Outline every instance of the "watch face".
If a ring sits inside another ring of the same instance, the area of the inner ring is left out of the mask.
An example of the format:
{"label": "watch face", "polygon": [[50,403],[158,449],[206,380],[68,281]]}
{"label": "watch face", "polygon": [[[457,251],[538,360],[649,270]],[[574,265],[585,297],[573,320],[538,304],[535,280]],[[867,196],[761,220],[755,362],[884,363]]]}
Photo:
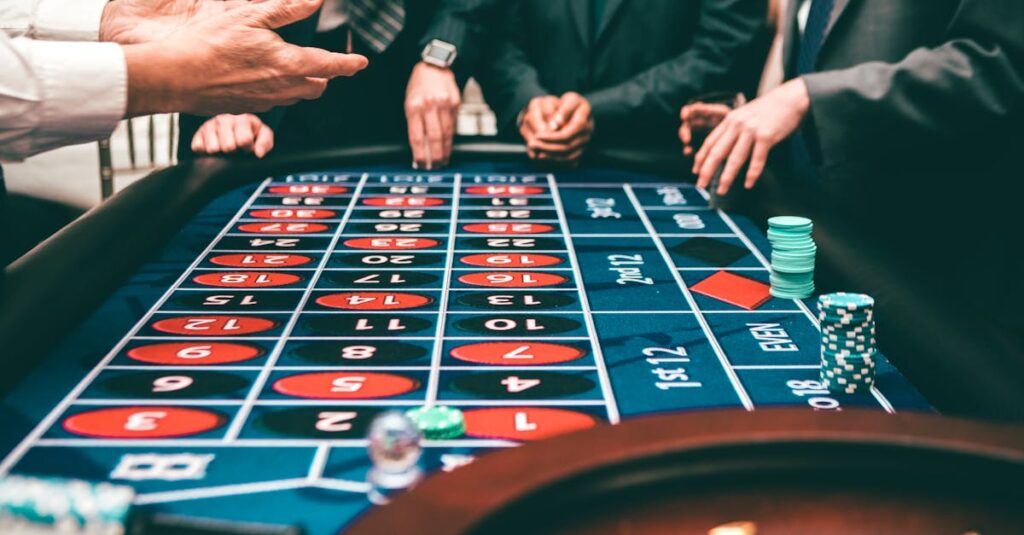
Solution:
{"label": "watch face", "polygon": [[447,62],[451,55],[451,51],[435,46],[430,46],[426,51],[426,56],[432,59],[442,62]]}

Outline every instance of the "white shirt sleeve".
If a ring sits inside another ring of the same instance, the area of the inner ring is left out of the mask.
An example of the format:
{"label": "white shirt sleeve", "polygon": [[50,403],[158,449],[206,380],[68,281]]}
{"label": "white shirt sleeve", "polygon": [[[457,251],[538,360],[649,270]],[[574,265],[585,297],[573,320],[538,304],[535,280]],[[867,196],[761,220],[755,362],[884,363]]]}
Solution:
{"label": "white shirt sleeve", "polygon": [[127,70],[123,51],[119,45],[111,43],[80,43],[31,40],[23,37],[12,39],[0,33],[0,161],[17,161],[34,154],[62,146],[86,142],[109,136],[125,113],[127,101]]}
{"label": "white shirt sleeve", "polygon": [[0,0],[0,31],[12,37],[24,36],[35,39],[74,41],[94,41],[98,40],[101,17],[108,0]]}

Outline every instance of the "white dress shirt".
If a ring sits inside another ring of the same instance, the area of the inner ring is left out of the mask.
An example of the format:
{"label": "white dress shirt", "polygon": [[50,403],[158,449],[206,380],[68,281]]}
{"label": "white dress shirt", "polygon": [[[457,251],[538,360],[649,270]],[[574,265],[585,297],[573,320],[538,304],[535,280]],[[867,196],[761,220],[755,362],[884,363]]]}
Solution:
{"label": "white dress shirt", "polygon": [[322,6],[317,28],[317,33],[326,33],[339,27],[348,21],[346,0],[325,0]]}
{"label": "white dress shirt", "polygon": [[91,141],[109,136],[125,113],[127,101],[127,70],[123,52],[118,44],[91,42],[97,40],[102,12],[107,0],[0,0],[0,161],[18,161],[34,154],[62,146]]}

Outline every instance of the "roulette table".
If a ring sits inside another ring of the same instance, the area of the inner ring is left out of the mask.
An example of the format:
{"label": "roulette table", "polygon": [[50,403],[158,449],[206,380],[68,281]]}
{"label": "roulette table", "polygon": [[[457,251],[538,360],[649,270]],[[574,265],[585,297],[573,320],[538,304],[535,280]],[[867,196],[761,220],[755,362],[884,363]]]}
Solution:
{"label": "roulette table", "polygon": [[[727,451],[737,435],[758,436],[759,424],[774,438],[831,431],[828,413],[849,420],[848,447],[884,447],[865,438],[920,431],[920,448],[964,467],[987,466],[962,481],[1019,472],[1022,446],[1016,428],[963,427],[977,441],[937,453],[945,421],[921,414],[946,412],[997,416],[1018,411],[1012,380],[1001,376],[999,351],[973,356],[975,373],[989,376],[987,388],[947,372],[963,327],[921,349],[920,334],[946,328],[926,315],[904,316],[900,296],[914,289],[881,264],[851,273],[823,261],[823,284],[851,283],[880,297],[881,349],[875,387],[852,395],[830,393],[819,381],[820,328],[813,301],[777,299],[768,294],[769,263],[763,216],[804,210],[771,201],[725,210],[711,207],[708,196],[647,157],[607,154],[581,170],[548,171],[528,166],[514,147],[460,147],[453,167],[436,173],[410,170],[400,149],[370,148],[257,163],[202,160],[149,176],[38,248],[5,272],[0,330],[6,372],[0,416],[0,473],[66,477],[131,485],[138,509],[197,518],[297,526],[307,533],[381,532],[391,520],[423,516],[421,496],[442,497],[445,486],[432,480],[388,507],[375,508],[369,495],[366,430],[373,417],[387,410],[437,404],[460,408],[466,417],[463,437],[424,442],[423,468],[455,478],[451,492],[469,494],[496,464],[528,471],[527,453],[493,453],[536,441],[538,474],[565,452],[609,448],[622,454],[613,464],[692,448],[676,435],[738,421],[713,438]],[[820,228],[823,254],[842,259],[856,250],[826,224]],[[519,495],[481,496],[479,504],[512,502],[541,488],[536,480]],[[451,527],[436,521],[438,532],[458,533],[481,518],[452,516]],[[927,465],[905,465],[908,478]],[[993,444],[1010,445],[992,460]],[[653,449],[636,450],[636,436]],[[832,470],[834,458],[814,468]]]}

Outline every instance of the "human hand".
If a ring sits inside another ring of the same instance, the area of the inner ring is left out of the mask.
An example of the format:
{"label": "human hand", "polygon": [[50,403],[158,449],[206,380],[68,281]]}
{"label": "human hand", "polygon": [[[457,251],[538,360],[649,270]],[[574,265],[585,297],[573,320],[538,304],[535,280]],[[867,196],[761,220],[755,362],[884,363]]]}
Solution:
{"label": "human hand", "polygon": [[567,92],[560,98],[554,110],[548,117],[547,129],[538,132],[528,146],[536,153],[539,160],[546,160],[568,165],[577,165],[593,133],[593,123],[590,103],[581,95],[574,92]]}
{"label": "human hand", "polygon": [[680,112],[681,125],[679,131],[679,136],[683,146],[683,154],[691,157],[703,143],[707,135],[719,125],[733,108],[727,105],[719,103],[712,103],[696,102],[683,107]]}
{"label": "human hand", "polygon": [[535,159],[539,153],[532,148],[536,144],[537,136],[549,129],[550,120],[559,104],[559,98],[553,95],[537,96],[530,100],[520,117],[519,126],[520,133],[527,147],[528,154],[531,159]]}
{"label": "human hand", "polygon": [[231,153],[237,151],[252,152],[257,158],[261,158],[269,152],[274,147],[274,135],[272,129],[265,125],[261,119],[255,115],[249,114],[235,115],[221,114],[206,121],[196,132],[191,143],[192,152],[203,154]]}
{"label": "human hand", "polygon": [[246,4],[246,0],[117,0],[106,3],[101,18],[99,40],[121,44],[137,44],[164,39],[186,24],[221,14]]}
{"label": "human hand", "polygon": [[452,71],[420,62],[414,67],[407,86],[405,105],[409,141],[413,156],[413,167],[428,170],[448,165],[456,128],[458,112],[461,101],[461,94]]}
{"label": "human hand", "polygon": [[810,102],[806,85],[802,79],[798,78],[788,82],[759,98],[730,112],[718,127],[708,136],[695,157],[693,172],[698,175],[697,187],[706,188],[724,163],[717,194],[726,195],[742,167],[750,161],[745,180],[745,187],[751,190],[763,172],[770,150],[776,145],[796,132],[809,110]]}
{"label": "human hand", "polygon": [[290,105],[304,99],[318,99],[330,78],[353,75],[367,65],[367,58],[357,55],[331,53],[321,49],[295,46],[285,42],[271,30],[310,17],[319,7],[323,0],[268,0],[256,3],[248,3],[202,19],[194,19],[174,30],[162,40],[123,46],[128,69],[128,116],[166,112],[184,112],[200,115],[265,111],[275,106]]}

